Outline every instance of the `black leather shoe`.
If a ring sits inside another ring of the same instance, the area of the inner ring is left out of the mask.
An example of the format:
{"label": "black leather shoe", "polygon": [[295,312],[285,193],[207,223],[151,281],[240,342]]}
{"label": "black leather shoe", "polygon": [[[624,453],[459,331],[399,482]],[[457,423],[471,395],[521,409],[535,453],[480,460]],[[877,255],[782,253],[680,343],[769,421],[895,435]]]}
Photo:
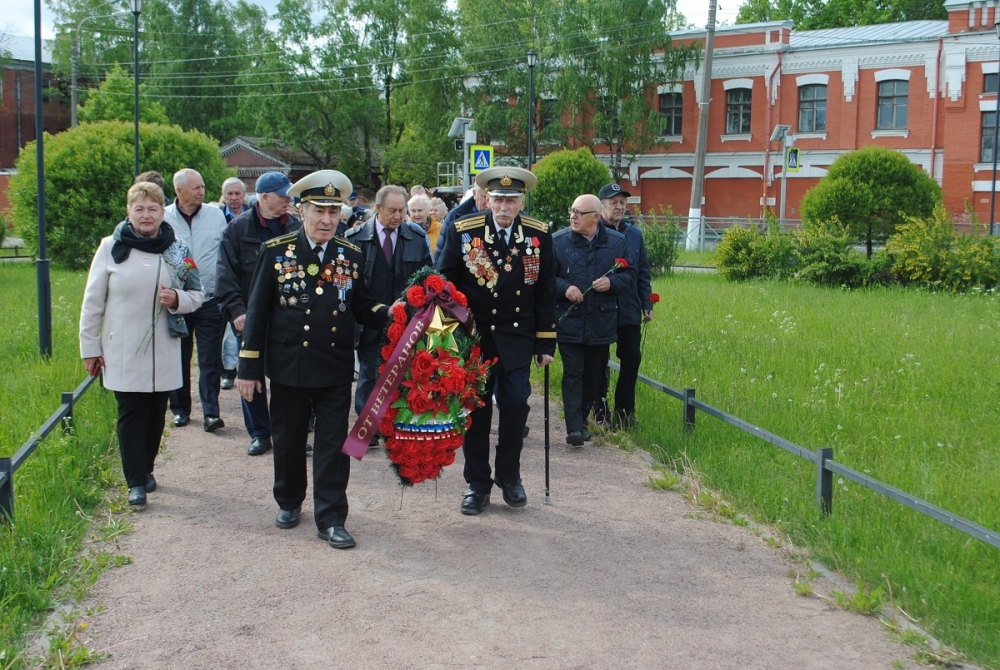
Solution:
{"label": "black leather shoe", "polygon": [[281,509],[275,519],[275,524],[278,528],[285,529],[290,529],[296,527],[300,521],[300,514],[301,506],[292,510],[287,510]]}
{"label": "black leather shoe", "polygon": [[190,423],[190,419],[189,415],[183,414],[175,415],[172,421],[172,425],[176,427],[182,427],[187,425]]}
{"label": "black leather shoe", "polygon": [[527,502],[526,494],[520,480],[510,483],[506,483],[496,482],[497,486],[501,488],[504,501],[508,506],[517,508],[526,506]]}
{"label": "black leather shoe", "polygon": [[469,489],[464,492],[460,509],[462,514],[469,515],[475,515],[480,514],[489,503],[490,497],[489,493],[480,493],[472,489]]}
{"label": "black leather shoe", "polygon": [[252,456],[261,455],[265,453],[272,448],[272,443],[270,437],[257,437],[252,440],[247,450],[247,454]]}
{"label": "black leather shoe", "polygon": [[231,378],[223,377],[220,382],[220,389],[225,390],[232,389],[234,385],[234,380]]}
{"label": "black leather shoe", "polygon": [[581,436],[582,436],[584,442],[588,442],[592,440],[592,436],[588,429],[584,428],[581,432]]}
{"label": "black leather shoe", "polygon": [[145,491],[148,493],[154,492],[157,487],[157,483],[152,473],[148,473],[145,487]]}
{"label": "black leather shoe", "polygon": [[224,421],[220,417],[214,416],[206,416],[204,419],[204,428],[205,432],[215,432],[216,430],[225,426]]}
{"label": "black leather shoe", "polygon": [[339,549],[348,549],[356,546],[356,542],[344,526],[332,526],[325,530],[319,530],[317,534],[319,538],[329,543],[331,547]]}
{"label": "black leather shoe", "polygon": [[529,426],[525,425],[522,432],[522,438],[525,439],[529,436],[530,428]]}
{"label": "black leather shoe", "polygon": [[581,431],[572,431],[567,434],[566,443],[574,447],[582,447],[584,442],[584,438]]}
{"label": "black leather shoe", "polygon": [[146,502],[146,491],[144,486],[136,486],[129,489],[128,498],[128,504],[133,507],[139,510],[144,509]]}

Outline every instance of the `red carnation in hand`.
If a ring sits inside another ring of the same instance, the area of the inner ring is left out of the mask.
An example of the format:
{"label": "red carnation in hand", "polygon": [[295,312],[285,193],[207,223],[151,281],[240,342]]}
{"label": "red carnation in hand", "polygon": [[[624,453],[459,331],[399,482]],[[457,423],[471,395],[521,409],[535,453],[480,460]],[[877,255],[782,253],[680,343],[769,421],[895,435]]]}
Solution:
{"label": "red carnation in hand", "polygon": [[660,297],[658,293],[651,293],[650,298],[651,305],[652,304],[656,304],[660,301]]}
{"label": "red carnation in hand", "polygon": [[193,258],[189,257],[185,257],[183,262],[186,270],[197,269],[197,266]]}
{"label": "red carnation in hand", "polygon": [[407,291],[406,295],[409,303],[418,308],[423,306],[426,302],[426,294],[424,290],[421,286],[412,286]]}
{"label": "red carnation in hand", "polygon": [[441,276],[435,274],[428,276],[424,284],[426,288],[439,294],[443,292],[445,284]]}
{"label": "red carnation in hand", "polygon": [[615,265],[620,267],[621,268],[628,268],[629,264],[626,259],[622,258],[616,258],[615,261]]}

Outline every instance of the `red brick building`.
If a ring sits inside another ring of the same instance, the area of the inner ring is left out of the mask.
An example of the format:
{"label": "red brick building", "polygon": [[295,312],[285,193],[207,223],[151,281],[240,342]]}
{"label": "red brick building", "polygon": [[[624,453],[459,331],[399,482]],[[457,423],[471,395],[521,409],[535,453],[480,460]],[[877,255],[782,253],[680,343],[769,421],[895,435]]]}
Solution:
{"label": "red brick building", "polygon": [[[6,197],[7,184],[17,158],[22,148],[35,139],[35,105],[34,38],[7,35],[0,44],[0,51],[8,52],[0,71],[0,211],[9,211],[9,203]],[[44,110],[43,123],[45,132],[53,134],[70,127],[70,107],[66,98],[59,90],[60,82],[51,75],[51,55],[48,43],[43,42]]]}
{"label": "red brick building", "polygon": [[[721,27],[717,30],[713,62],[702,215],[710,217],[761,217],[766,207],[779,212],[783,145],[768,140],[777,124],[788,125],[799,154],[800,170],[788,175],[786,217],[797,220],[802,195],[820,179],[834,160],[847,152],[873,144],[899,150],[941,184],[947,209],[960,216],[969,203],[983,221],[988,221],[991,190],[992,144],[1000,46],[993,24],[1000,18],[996,2],[945,1],[950,19],[798,32],[790,21]],[[661,133],[668,146],[633,159],[624,182],[634,195],[632,207],[646,213],[670,205],[675,213],[686,216],[689,210],[702,73],[692,64],[677,85],[662,87],[650,96],[662,114]],[[704,29],[673,33],[677,43],[704,42]]]}

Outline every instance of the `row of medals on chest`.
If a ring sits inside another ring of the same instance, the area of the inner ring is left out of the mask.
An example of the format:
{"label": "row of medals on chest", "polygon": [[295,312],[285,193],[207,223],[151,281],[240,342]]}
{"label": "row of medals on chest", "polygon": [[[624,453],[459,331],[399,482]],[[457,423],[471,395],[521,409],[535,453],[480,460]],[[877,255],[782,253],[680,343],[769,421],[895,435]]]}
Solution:
{"label": "row of medals on chest", "polygon": [[[304,279],[306,275],[313,276],[320,274],[319,264],[309,264],[304,271],[297,261],[294,244],[289,244],[283,256],[276,257],[274,268],[279,274],[277,280],[285,290],[305,291],[306,287]],[[339,289],[341,301],[340,310],[346,309],[344,302],[347,290],[351,288],[352,280],[358,278],[357,263],[352,263],[346,259],[343,253],[343,248],[338,248],[338,255],[336,260],[327,264],[315,289],[315,294],[320,295],[324,294],[323,283],[332,283]],[[298,301],[293,295],[286,300],[288,304],[294,305]],[[306,302],[306,296],[302,296],[299,300]],[[284,296],[281,302],[285,302]]]}
{"label": "row of medals on chest", "polygon": [[[476,265],[483,266],[489,263],[488,257],[481,239],[476,237],[472,242],[463,244],[463,251],[465,255],[467,267],[476,274]],[[521,251],[513,244],[509,249],[502,266],[505,272],[511,272],[512,268],[511,262]],[[500,251],[493,248],[490,252],[499,266]],[[529,256],[535,253],[532,245],[528,244],[524,250],[524,254]],[[480,275],[476,281],[480,286],[489,282]]]}

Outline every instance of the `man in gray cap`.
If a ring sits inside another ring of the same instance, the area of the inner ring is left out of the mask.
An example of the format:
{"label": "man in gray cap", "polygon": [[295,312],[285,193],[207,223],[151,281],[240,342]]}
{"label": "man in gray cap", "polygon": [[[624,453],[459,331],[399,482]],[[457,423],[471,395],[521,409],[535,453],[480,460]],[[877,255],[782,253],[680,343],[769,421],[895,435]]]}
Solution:
{"label": "man in gray cap", "polygon": [[312,406],[316,416],[313,473],[314,517],[320,538],[336,549],[355,547],[355,541],[345,528],[348,509],[346,490],[350,473],[350,458],[340,451],[347,436],[354,366],[354,322],[381,328],[388,318],[388,307],[375,301],[361,270],[363,259],[360,249],[335,235],[341,205],[352,190],[351,182],[340,171],[324,170],[307,175],[288,190],[287,195],[300,198],[301,230],[268,240],[257,261],[247,307],[236,387],[248,402],[262,389],[265,375],[271,379],[271,413],[274,449],[274,496],[280,509],[274,523],[281,529],[297,527],[307,488],[306,445]]}
{"label": "man in gray cap", "polygon": [[[245,325],[248,298],[254,269],[263,242],[298,230],[302,225],[298,217],[287,213],[287,205],[290,200],[287,194],[291,184],[287,176],[280,172],[269,172],[258,177],[255,188],[257,195],[256,203],[234,219],[227,228],[222,240],[217,270],[218,283],[216,291],[222,312],[240,338]],[[272,446],[272,427],[268,408],[266,383],[262,380],[260,392],[254,394],[251,399],[241,398],[245,426],[251,440],[247,453],[252,456],[266,453]]]}
{"label": "man in gray cap", "polygon": [[[520,460],[530,392],[530,364],[533,357],[538,365],[548,365],[556,349],[556,331],[553,315],[556,292],[551,234],[546,223],[519,214],[523,206],[524,193],[533,189],[538,181],[528,169],[500,167],[483,170],[475,180],[489,195],[488,212],[458,220],[448,233],[445,249],[438,263],[438,269],[466,295],[481,338],[483,360],[499,359],[491,368],[482,398],[486,405],[475,410],[464,443],[466,490],[459,510],[466,515],[480,514],[488,503],[494,483],[501,489],[505,503],[513,507],[524,507],[528,501],[520,478]],[[499,411],[495,470],[492,474],[489,461],[494,392]]]}
{"label": "man in gray cap", "polygon": [[625,236],[637,272],[633,290],[619,295],[619,315],[616,350],[620,363],[620,371],[615,390],[614,414],[610,415],[607,399],[609,382],[606,359],[603,382],[595,409],[595,420],[604,428],[630,428],[636,426],[638,422],[635,416],[635,390],[641,359],[641,323],[650,321],[652,317],[650,267],[641,230],[625,219],[627,199],[631,194],[615,182],[601,188],[598,195],[602,205],[601,223]]}

